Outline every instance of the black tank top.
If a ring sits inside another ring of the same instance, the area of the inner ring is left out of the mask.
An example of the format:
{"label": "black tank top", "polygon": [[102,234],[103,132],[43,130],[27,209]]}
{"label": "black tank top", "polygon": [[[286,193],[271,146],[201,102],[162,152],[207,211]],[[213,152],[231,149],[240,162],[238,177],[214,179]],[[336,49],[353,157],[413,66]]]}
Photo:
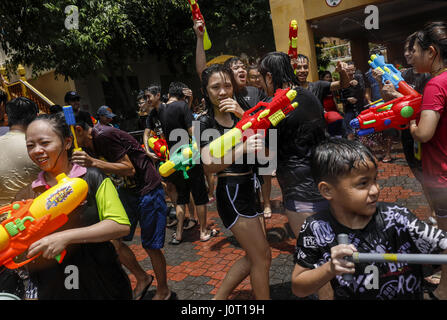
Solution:
{"label": "black tank top", "polygon": [[[221,135],[233,128],[239,120],[237,117],[232,114],[231,115],[234,121],[234,125],[231,127],[225,127],[219,124],[216,120],[206,113],[201,115],[198,119],[200,122],[200,128],[201,138],[203,132],[207,129],[217,129],[220,134]],[[247,164],[247,158],[244,153],[242,164],[233,164],[221,171],[216,174],[227,173],[243,173],[252,171],[252,165]],[[200,139],[200,147],[202,148],[209,144],[213,140],[207,141],[203,141],[203,139]]]}

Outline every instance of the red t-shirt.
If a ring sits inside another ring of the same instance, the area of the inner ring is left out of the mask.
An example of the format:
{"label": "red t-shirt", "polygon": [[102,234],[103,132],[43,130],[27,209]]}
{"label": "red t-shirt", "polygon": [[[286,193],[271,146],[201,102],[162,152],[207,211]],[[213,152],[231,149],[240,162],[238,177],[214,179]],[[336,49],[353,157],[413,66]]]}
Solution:
{"label": "red t-shirt", "polygon": [[334,98],[332,94],[329,94],[323,98],[323,106],[326,112],[335,111],[337,111],[337,107],[335,103]]}
{"label": "red t-shirt", "polygon": [[440,118],[434,135],[430,141],[422,144],[422,167],[424,174],[424,179],[427,186],[437,188],[447,188],[447,72],[443,72],[443,73],[435,77],[428,82],[424,90],[421,110],[434,110],[440,114]]}

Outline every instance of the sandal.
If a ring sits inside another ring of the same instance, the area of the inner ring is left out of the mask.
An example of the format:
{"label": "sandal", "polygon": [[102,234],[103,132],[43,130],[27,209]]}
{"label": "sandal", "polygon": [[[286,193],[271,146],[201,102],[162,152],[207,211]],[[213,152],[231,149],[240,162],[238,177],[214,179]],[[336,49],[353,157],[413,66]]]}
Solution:
{"label": "sandal", "polygon": [[151,275],[151,279],[148,285],[138,294],[133,293],[133,300],[142,300],[143,298],[146,294],[154,279],[154,276]]}
{"label": "sandal", "polygon": [[177,225],[178,221],[177,219],[173,219],[168,216],[167,221],[166,227],[172,227]]}
{"label": "sandal", "polygon": [[433,292],[429,292],[427,293],[429,298],[432,300],[440,300]]}
{"label": "sandal", "polygon": [[201,238],[200,241],[205,242],[211,239],[211,238],[216,236],[219,232],[219,230],[213,229],[212,229],[209,234],[205,238]]}
{"label": "sandal", "polygon": [[[186,218],[184,222],[184,224],[183,229],[185,230],[189,230],[197,226],[198,223],[197,220],[193,219]],[[193,224],[191,225],[190,226],[190,221]]]}

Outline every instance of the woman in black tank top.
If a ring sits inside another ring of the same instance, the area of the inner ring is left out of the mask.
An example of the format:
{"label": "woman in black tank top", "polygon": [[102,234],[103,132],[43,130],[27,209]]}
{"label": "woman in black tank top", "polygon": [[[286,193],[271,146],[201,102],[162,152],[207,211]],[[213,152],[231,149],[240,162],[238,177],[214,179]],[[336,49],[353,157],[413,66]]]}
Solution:
{"label": "woman in black tank top", "polygon": [[[216,171],[218,178],[216,192],[217,210],[224,224],[233,234],[246,253],[244,257],[240,259],[231,267],[216,294],[215,299],[227,299],[233,290],[249,275],[254,293],[255,299],[269,299],[269,272],[271,261],[271,252],[265,234],[263,221],[257,217],[263,214],[259,199],[259,182],[253,173],[251,165],[247,164],[246,154],[254,153],[264,148],[259,135],[253,135],[244,142],[237,145],[231,150],[232,156],[230,163],[223,163],[229,158],[225,156],[221,159],[211,157],[208,145],[209,141],[201,141],[203,167],[205,171],[212,173]],[[237,125],[238,119],[234,114],[240,114],[240,105],[232,99],[233,95],[234,81],[231,70],[221,65],[213,65],[203,71],[202,76],[202,88],[207,106],[207,113],[200,117],[201,138],[208,134],[203,134],[206,129],[214,129],[213,137],[217,137]]]}

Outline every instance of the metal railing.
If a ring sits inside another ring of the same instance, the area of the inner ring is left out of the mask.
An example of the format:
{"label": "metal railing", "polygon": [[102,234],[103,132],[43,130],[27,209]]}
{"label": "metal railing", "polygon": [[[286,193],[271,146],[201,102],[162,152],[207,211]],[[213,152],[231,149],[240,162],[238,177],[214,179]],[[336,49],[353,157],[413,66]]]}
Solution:
{"label": "metal railing", "polygon": [[43,113],[49,113],[49,109],[54,103],[32,85],[26,81],[25,74],[25,70],[20,64],[17,70],[20,76],[19,80],[12,83],[9,83],[6,72],[6,69],[3,67],[0,68],[1,77],[0,82],[1,88],[5,91],[7,95],[9,100],[22,96],[27,98],[35,102],[39,109]]}

